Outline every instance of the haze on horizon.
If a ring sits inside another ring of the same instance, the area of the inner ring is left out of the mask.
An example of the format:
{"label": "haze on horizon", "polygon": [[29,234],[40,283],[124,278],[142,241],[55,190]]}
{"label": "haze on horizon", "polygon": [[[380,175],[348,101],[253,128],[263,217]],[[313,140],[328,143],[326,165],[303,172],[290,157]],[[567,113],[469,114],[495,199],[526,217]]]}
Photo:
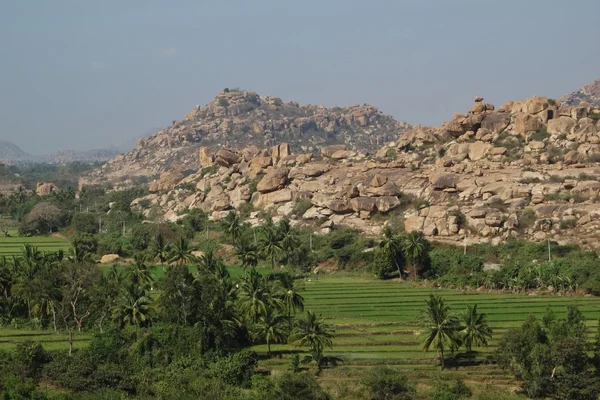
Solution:
{"label": "haze on horizon", "polygon": [[598,50],[600,3],[596,0],[559,1],[551,0],[506,1],[440,0],[372,1],[341,0],[289,2],[271,0],[218,2],[183,0],[168,2],[152,0],[85,2],[77,0],[7,1],[0,4],[0,37],[4,38],[0,58],[0,140],[9,140],[34,155],[68,148],[85,149],[121,144],[182,117],[197,104],[206,105],[224,87],[238,87],[303,103],[324,104],[328,106],[370,103],[399,120],[430,125],[449,119],[454,112],[467,110],[476,94],[495,104],[536,95],[560,97],[600,76],[600,54]]}

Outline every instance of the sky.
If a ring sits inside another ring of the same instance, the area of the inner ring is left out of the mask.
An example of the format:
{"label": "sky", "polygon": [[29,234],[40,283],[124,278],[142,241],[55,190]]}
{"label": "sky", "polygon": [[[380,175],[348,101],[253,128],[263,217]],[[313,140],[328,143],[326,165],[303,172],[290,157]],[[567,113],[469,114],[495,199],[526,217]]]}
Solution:
{"label": "sky", "polygon": [[286,101],[333,106],[370,103],[398,119],[414,124],[435,125],[451,118],[452,113],[467,111],[478,94],[493,104],[540,95],[558,98],[600,77],[600,50],[599,0],[360,0],[212,0],[99,0],[4,0],[0,2],[0,140],[9,140],[34,155],[65,149],[89,149],[122,144],[166,126],[195,107],[210,102],[224,87],[237,87],[279,97]]}

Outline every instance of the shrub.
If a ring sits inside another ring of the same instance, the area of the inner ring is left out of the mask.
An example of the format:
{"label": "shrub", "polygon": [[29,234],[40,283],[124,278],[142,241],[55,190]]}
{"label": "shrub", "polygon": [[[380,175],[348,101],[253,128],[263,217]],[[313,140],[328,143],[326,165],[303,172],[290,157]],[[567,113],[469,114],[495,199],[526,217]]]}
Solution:
{"label": "shrub", "polygon": [[547,131],[546,127],[543,127],[538,129],[530,136],[530,140],[541,141],[542,141],[550,136],[548,132]]}
{"label": "shrub", "polygon": [[77,232],[81,233],[85,233],[92,234],[97,233],[99,228],[98,219],[96,215],[92,213],[75,213],[72,218],[71,224]]}
{"label": "shrub", "polygon": [[258,364],[258,358],[256,353],[248,351],[242,351],[225,356],[217,358],[214,363],[210,366],[210,375],[229,385],[235,386],[250,387],[252,377]]}
{"label": "shrub", "polygon": [[97,237],[88,233],[78,233],[74,238],[72,242],[73,246],[79,254],[80,252],[92,254],[96,253],[98,249],[98,242]]}
{"label": "shrub", "polygon": [[201,169],[200,173],[201,177],[203,177],[207,175],[211,175],[217,172],[219,168],[217,165],[211,165],[213,166],[208,166]]}
{"label": "shrub", "polygon": [[315,377],[305,372],[297,374],[286,373],[276,378],[275,382],[280,395],[277,399],[288,400],[330,400],[331,398],[319,385]]}
{"label": "shrub", "polygon": [[381,366],[371,369],[359,383],[366,388],[370,400],[410,400],[414,398],[416,391],[414,386],[409,380],[407,376],[387,366]]}
{"label": "shrub", "polygon": [[296,201],[293,211],[293,215],[298,216],[298,217],[303,215],[306,211],[312,207],[312,203],[311,200],[305,199],[300,199]]}
{"label": "shrub", "polygon": [[446,382],[442,382],[438,383],[434,389],[431,394],[431,400],[458,400],[472,397],[472,391],[462,380],[458,379],[450,385]]}

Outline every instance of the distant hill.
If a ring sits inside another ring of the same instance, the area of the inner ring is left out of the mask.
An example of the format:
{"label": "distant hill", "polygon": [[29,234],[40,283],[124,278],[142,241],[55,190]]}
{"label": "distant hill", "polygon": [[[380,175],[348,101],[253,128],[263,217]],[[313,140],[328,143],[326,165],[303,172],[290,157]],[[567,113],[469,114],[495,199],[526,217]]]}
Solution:
{"label": "distant hill", "polygon": [[582,87],[578,90],[562,97],[561,100],[562,103],[568,105],[577,105],[582,102],[586,102],[596,107],[600,107],[600,78],[589,84]]}
{"label": "distant hill", "polygon": [[16,145],[8,141],[0,140],[0,162],[14,162],[27,161],[31,159],[31,156],[23,151],[23,150]]}

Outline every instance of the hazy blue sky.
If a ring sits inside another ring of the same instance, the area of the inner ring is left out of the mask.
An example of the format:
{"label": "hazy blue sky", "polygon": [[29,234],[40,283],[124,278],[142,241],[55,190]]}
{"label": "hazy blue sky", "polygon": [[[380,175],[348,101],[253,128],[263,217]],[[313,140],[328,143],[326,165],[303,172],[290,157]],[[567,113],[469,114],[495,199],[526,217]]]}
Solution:
{"label": "hazy blue sky", "polygon": [[159,0],[4,0],[0,2],[0,139],[10,140],[32,153],[42,153],[65,148],[85,149],[120,143],[181,118],[197,104],[206,105],[223,87],[238,87],[305,103],[333,106],[369,102],[399,120],[424,124],[437,124],[449,118],[454,111],[467,111],[475,95],[481,95],[494,104],[538,94],[558,97],[600,76],[600,22],[600,0],[388,0],[304,0],[300,1],[278,0]]}

